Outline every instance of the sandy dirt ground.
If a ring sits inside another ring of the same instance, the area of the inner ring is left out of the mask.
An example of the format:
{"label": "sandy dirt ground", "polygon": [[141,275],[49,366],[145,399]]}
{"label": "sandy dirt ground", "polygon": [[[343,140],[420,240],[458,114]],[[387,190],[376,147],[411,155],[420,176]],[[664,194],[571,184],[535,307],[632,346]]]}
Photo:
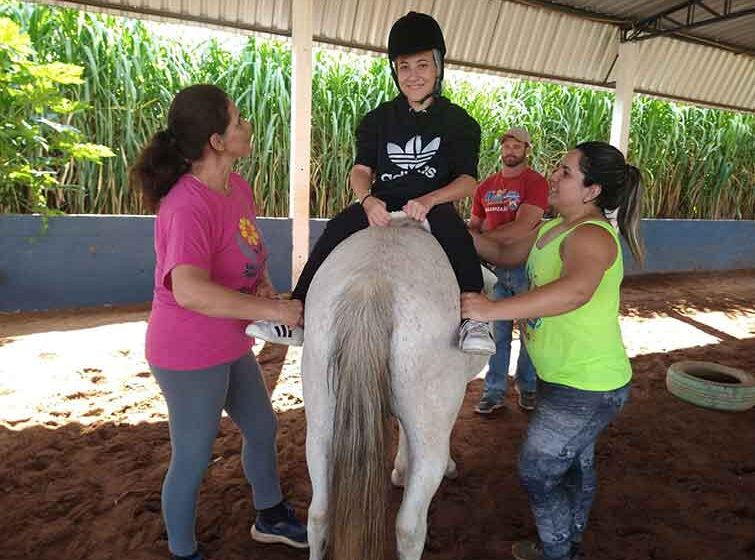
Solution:
{"label": "sandy dirt ground", "polygon": [[[167,542],[160,514],[160,486],[171,454],[165,404],[142,356],[147,306],[0,315],[0,560],[167,559]],[[606,560],[751,560],[755,558],[755,409],[734,414],[704,409],[677,400],[664,389],[667,366],[678,360],[709,360],[755,373],[755,270],[721,274],[670,275],[627,279],[623,288],[622,328],[635,373],[630,403],[598,444],[599,489],[586,536],[587,558]],[[516,407],[515,394],[509,395],[509,408],[486,419],[472,412],[483,386],[480,377],[471,382],[453,435],[452,450],[459,464],[460,478],[443,483],[431,506],[426,560],[476,560],[509,559],[512,541],[533,536],[534,526],[516,474],[516,457],[527,423],[527,415]],[[240,462],[240,435],[231,422],[224,417],[200,496],[198,535],[209,560],[304,559],[308,554],[278,545],[260,545],[250,540],[248,530],[253,513]],[[304,454],[305,422],[299,374],[300,351],[270,345],[255,347],[279,418],[279,457],[285,494],[303,517],[311,495]],[[401,490],[392,490],[392,513],[400,504]],[[386,535],[388,558],[395,558],[392,534]]]}

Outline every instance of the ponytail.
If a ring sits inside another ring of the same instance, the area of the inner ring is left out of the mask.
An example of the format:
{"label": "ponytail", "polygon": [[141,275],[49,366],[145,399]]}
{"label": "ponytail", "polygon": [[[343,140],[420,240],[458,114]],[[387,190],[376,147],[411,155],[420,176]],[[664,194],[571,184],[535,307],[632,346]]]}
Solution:
{"label": "ponytail", "polygon": [[170,190],[180,177],[190,169],[190,163],[181,154],[178,149],[175,137],[168,129],[156,132],[150,142],[142,151],[136,163],[130,171],[129,176],[132,188],[137,187],[141,192],[145,207],[152,212],[156,212],[160,201]]}
{"label": "ponytail", "polygon": [[604,142],[593,142],[580,143],[576,148],[582,153],[579,166],[584,176],[584,186],[596,184],[601,185],[601,192],[593,201],[604,213],[619,209],[617,219],[620,233],[627,243],[634,258],[641,266],[644,262],[644,249],[640,231],[640,224],[643,190],[641,186],[641,171],[636,167],[626,163],[624,156],[618,149]]}
{"label": "ponytail", "polygon": [[625,181],[622,190],[623,199],[619,205],[617,219],[620,232],[626,241],[635,260],[640,265],[644,264],[645,251],[640,231],[640,222],[642,207],[643,190],[641,182],[641,174],[639,169],[633,165],[627,164]]}

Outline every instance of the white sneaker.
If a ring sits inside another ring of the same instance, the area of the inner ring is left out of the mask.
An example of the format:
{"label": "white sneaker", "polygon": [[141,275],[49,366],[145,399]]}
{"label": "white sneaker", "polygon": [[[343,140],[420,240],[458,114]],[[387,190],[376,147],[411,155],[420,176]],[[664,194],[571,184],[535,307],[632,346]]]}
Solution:
{"label": "white sneaker", "polygon": [[264,320],[260,320],[249,324],[246,328],[245,333],[249,336],[273,343],[286,345],[299,346],[303,345],[304,335],[303,327],[291,327],[287,325]]}
{"label": "white sneaker", "polygon": [[459,331],[459,348],[466,353],[482,355],[493,355],[496,351],[496,345],[489,323],[468,319],[462,322]]}

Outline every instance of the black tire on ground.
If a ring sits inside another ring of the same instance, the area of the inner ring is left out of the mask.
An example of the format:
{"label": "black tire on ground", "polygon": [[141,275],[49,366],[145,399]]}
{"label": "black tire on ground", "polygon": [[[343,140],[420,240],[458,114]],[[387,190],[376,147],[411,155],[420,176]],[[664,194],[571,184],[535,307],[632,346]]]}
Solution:
{"label": "black tire on ground", "polygon": [[737,369],[710,362],[694,361],[683,361],[672,364],[667,371],[666,384],[667,390],[680,399],[695,405],[711,409],[731,411],[745,411],[755,406],[755,376],[747,372]]}

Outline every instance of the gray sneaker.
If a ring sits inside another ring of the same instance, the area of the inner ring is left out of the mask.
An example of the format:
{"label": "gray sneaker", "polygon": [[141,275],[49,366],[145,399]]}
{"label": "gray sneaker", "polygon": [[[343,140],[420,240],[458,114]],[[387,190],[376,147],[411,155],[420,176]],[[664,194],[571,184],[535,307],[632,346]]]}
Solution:
{"label": "gray sneaker", "polygon": [[535,409],[536,405],[536,392],[532,391],[521,391],[517,385],[516,389],[518,394],[518,404],[520,408],[527,411],[531,411]]}
{"label": "gray sneaker", "polygon": [[466,353],[482,355],[493,355],[496,351],[496,344],[489,323],[468,319],[462,322],[459,331],[459,348]]}
{"label": "gray sneaker", "polygon": [[285,324],[262,320],[250,323],[245,330],[246,335],[272,343],[295,346],[300,346],[303,344],[304,334],[303,328],[299,327],[291,327]]}
{"label": "gray sneaker", "polygon": [[491,393],[485,392],[479,402],[474,409],[476,413],[480,414],[487,415],[498,409],[507,407],[503,396]]}

